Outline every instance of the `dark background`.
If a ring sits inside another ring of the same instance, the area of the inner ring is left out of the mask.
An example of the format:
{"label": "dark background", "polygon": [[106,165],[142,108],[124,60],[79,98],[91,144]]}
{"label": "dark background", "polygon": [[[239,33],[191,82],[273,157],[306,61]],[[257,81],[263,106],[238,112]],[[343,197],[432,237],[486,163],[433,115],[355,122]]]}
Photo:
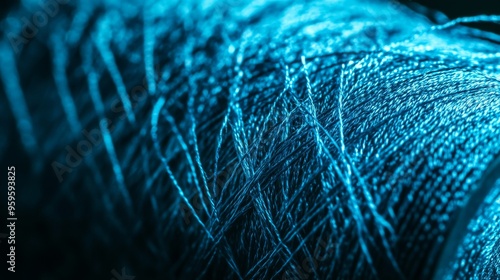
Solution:
{"label": "dark background", "polygon": [[[411,7],[413,7],[416,3],[432,9],[440,11],[447,15],[449,18],[453,18],[483,14],[491,15],[495,14],[500,15],[500,0],[416,0],[412,1],[406,0],[398,0],[398,1]],[[4,17],[8,10],[14,6],[19,5],[20,0],[2,0],[0,3],[0,18]],[[500,24],[493,24],[478,24],[473,26],[500,34]],[[40,0],[44,2],[48,0]]]}
{"label": "dark background", "polygon": [[[440,11],[450,18],[453,19],[458,17],[462,17],[480,15],[500,15],[500,0],[418,0],[414,1],[400,0],[398,1],[411,7],[417,3],[418,4],[434,10]],[[481,23],[479,24],[471,24],[471,26],[500,34],[500,23],[495,24],[493,23]]]}
{"label": "dark background", "polygon": [[418,0],[416,1],[401,1],[404,3],[415,2],[423,5],[433,9],[441,11],[447,15],[452,18],[482,14],[500,14],[500,1],[496,0]]}

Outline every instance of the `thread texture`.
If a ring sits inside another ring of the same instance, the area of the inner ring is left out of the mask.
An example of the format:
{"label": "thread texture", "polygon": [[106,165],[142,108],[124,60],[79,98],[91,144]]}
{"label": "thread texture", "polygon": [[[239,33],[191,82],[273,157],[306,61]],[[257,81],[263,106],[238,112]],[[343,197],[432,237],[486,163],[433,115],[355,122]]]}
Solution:
{"label": "thread texture", "polygon": [[[40,240],[59,244],[53,249],[68,260],[62,267],[47,268],[46,274],[66,277],[83,264],[88,264],[87,277],[109,277],[107,264],[126,265],[136,275],[152,279],[425,279],[433,275],[436,262],[458,214],[477,189],[489,165],[500,155],[500,36],[464,26],[464,22],[498,22],[500,17],[482,16],[451,21],[441,17],[437,24],[395,2],[355,0],[313,1],[196,2],[192,1],[106,1],[73,2],[59,6],[60,10],[27,44],[13,45],[11,34],[22,34],[23,27],[14,20],[4,20],[0,70],[9,124],[1,129],[19,133],[23,150],[31,161],[32,174],[45,189],[31,207],[43,207],[41,218],[52,222]],[[493,191],[465,238],[450,269],[450,275],[495,279],[498,275],[499,208]],[[9,19],[30,15],[38,9],[25,0],[25,8],[10,12]],[[43,252],[44,245],[36,245],[34,251]]]}

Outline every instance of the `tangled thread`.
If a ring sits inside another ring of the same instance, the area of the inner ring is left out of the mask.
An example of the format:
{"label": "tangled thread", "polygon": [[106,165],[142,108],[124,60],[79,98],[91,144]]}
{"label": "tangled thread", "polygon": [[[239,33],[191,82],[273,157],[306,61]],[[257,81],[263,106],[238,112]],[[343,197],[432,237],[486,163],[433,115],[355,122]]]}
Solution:
{"label": "tangled thread", "polygon": [[[228,5],[206,1],[105,1],[58,2],[58,11],[28,39],[26,26],[15,20],[41,9],[28,0],[4,20],[0,72],[7,101],[24,148],[32,160],[32,172],[46,181],[58,181],[45,190],[43,216],[51,222],[47,241],[57,243],[56,251],[71,258],[64,265],[44,273],[65,276],[83,263],[90,264],[86,276],[102,275],[107,262],[130,268],[145,279],[417,279],[430,277],[459,212],[467,204],[488,167],[500,152],[500,36],[467,27],[462,23],[483,21],[498,22],[500,17],[480,16],[434,24],[399,3],[379,1],[258,1]],[[498,206],[491,197],[470,226],[477,229],[468,234],[451,265],[449,275],[498,277]]]}

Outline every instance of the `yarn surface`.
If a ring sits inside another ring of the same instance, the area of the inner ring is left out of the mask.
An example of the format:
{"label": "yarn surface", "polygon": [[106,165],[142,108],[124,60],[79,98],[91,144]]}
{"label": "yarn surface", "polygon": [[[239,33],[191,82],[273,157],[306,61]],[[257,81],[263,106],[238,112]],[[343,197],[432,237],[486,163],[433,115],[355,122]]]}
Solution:
{"label": "yarn surface", "polygon": [[[0,77],[3,85],[0,106],[6,121],[1,130],[8,137],[1,143],[3,162],[10,161],[11,149],[24,152],[32,190],[39,194],[26,203],[26,209],[39,209],[38,220],[46,222],[41,233],[33,238],[31,258],[42,255],[50,243],[52,258],[64,260],[63,265],[47,266],[42,272],[47,279],[110,278],[110,268],[126,266],[140,279],[428,279],[432,277],[495,279],[500,276],[499,170],[491,167],[500,154],[500,35],[464,26],[463,22],[499,22],[500,16],[481,16],[451,20],[437,14],[438,24],[396,2],[365,0],[309,1],[107,1],[77,1],[59,5],[59,11],[25,43],[19,40],[25,29],[16,19],[32,15],[41,8],[24,0],[24,7],[12,11],[2,24]],[[86,270],[75,277],[74,272],[84,266]],[[457,227],[467,231],[457,235]]]}

